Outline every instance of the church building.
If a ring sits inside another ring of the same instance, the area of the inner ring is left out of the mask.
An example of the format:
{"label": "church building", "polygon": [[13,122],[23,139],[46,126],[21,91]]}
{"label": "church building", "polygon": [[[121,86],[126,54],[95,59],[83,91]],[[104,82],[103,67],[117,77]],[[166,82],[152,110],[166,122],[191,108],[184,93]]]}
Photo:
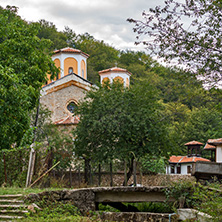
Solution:
{"label": "church building", "polygon": [[[51,119],[53,123],[61,127],[66,128],[73,128],[77,125],[79,121],[78,117],[73,115],[75,109],[78,105],[79,101],[83,100],[87,91],[96,86],[87,80],[87,60],[90,56],[80,50],[69,47],[54,51],[52,58],[56,66],[56,67],[60,68],[60,72],[54,80],[50,80],[50,75],[48,75],[48,80],[45,86],[42,87],[41,94],[40,103],[44,106],[51,111]],[[131,73],[125,69],[114,67],[109,69],[103,70],[99,72],[101,83],[102,85],[105,81],[109,81],[111,83],[114,81],[119,81],[123,83],[125,87],[129,87]]]}

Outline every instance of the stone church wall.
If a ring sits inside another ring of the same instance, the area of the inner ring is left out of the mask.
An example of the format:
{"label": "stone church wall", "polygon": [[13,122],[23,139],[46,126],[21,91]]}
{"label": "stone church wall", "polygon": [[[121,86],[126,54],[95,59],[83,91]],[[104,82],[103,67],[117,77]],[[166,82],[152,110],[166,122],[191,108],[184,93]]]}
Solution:
{"label": "stone church wall", "polygon": [[69,86],[56,91],[53,91],[47,94],[42,96],[40,101],[42,105],[48,108],[52,113],[52,122],[54,122],[62,119],[68,116],[68,115],[72,115],[67,109],[67,105],[72,101],[78,104],[78,102],[84,98],[86,90],[85,92],[85,90],[73,85],[71,85]]}

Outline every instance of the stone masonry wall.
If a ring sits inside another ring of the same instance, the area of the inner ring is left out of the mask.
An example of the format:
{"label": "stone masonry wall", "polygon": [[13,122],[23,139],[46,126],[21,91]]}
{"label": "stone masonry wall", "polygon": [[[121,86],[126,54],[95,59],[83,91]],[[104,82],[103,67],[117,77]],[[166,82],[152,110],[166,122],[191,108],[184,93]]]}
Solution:
{"label": "stone masonry wall", "polygon": [[61,89],[57,91],[52,92],[43,96],[42,96],[40,101],[42,105],[48,108],[52,113],[52,122],[54,122],[62,119],[70,115],[70,113],[67,109],[66,106],[67,106],[69,102],[73,101],[77,102],[84,98],[86,90],[83,89],[73,85],[66,87]]}

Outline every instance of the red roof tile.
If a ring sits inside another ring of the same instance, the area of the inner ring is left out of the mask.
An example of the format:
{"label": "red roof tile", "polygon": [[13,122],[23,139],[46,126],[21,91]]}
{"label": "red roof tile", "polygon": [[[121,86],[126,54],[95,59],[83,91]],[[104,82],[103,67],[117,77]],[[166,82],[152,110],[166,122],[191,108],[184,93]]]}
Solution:
{"label": "red roof tile", "polygon": [[207,142],[204,148],[204,149],[213,150],[211,149],[216,149],[216,146],[208,144]]}
{"label": "red roof tile", "polygon": [[81,51],[81,50],[68,47],[66,48],[65,48],[57,50],[54,51],[54,54],[61,53],[59,52],[68,53],[76,53],[83,54],[88,57],[89,57],[89,55]]}
{"label": "red roof tile", "polygon": [[100,71],[99,70],[99,74],[110,72],[126,72],[130,75],[133,73],[131,73],[127,70],[122,68],[114,67],[112,68],[107,69]]}
{"label": "red roof tile", "polygon": [[193,145],[205,145],[203,143],[196,141],[192,141],[190,142],[189,142],[183,145],[186,145],[184,146]]}
{"label": "red roof tile", "polygon": [[169,160],[170,163],[187,163],[194,162],[203,161],[210,162],[210,160],[200,157],[195,157],[179,156],[171,156]]}
{"label": "red roof tile", "polygon": [[58,121],[54,122],[54,124],[59,125],[63,125],[74,124],[78,124],[80,120],[81,119],[77,116],[68,116]]}
{"label": "red roof tile", "polygon": [[217,138],[219,139],[208,139],[207,143],[211,145],[215,145],[222,144],[222,138]]}

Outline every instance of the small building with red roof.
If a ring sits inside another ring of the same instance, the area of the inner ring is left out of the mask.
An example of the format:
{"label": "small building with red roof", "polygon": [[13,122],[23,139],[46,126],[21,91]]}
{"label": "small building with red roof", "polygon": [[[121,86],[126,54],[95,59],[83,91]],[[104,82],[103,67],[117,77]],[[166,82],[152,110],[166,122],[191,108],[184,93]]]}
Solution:
{"label": "small building with red roof", "polygon": [[181,174],[185,175],[187,174],[191,174],[192,168],[192,164],[197,162],[199,161],[206,162],[210,162],[210,160],[201,157],[201,147],[204,144],[197,141],[192,141],[185,144],[183,145],[187,146],[187,156],[171,156],[168,161],[169,164],[168,165],[166,168],[166,173],[169,174]]}

